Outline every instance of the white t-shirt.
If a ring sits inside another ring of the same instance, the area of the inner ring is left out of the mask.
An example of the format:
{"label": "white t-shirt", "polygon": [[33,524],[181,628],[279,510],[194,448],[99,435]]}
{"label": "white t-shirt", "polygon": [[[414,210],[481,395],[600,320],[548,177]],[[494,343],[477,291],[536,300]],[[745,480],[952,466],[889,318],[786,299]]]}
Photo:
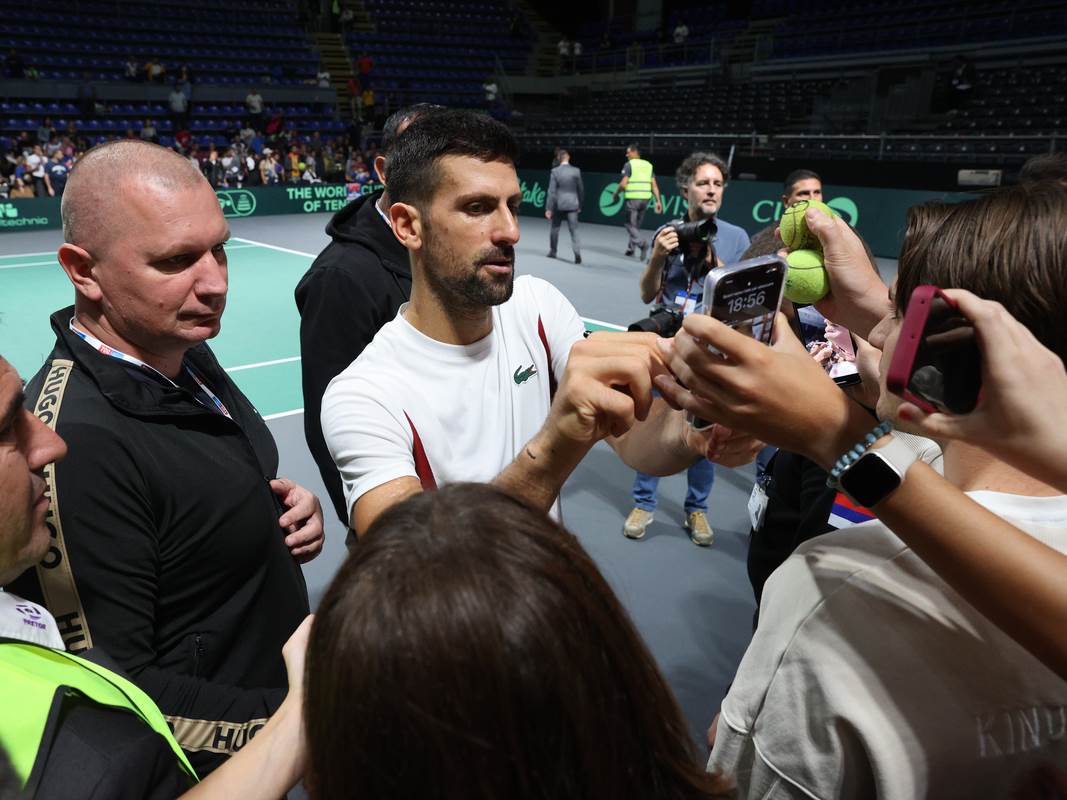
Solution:
{"label": "white t-shirt", "polygon": [[552,382],[562,377],[572,345],[584,336],[584,326],[575,309],[554,286],[536,277],[517,277],[512,298],[492,310],[493,332],[472,345],[454,345],[438,342],[417,331],[404,317],[406,303],[395,318],[383,327],[357,359],[328,385],[320,413],[324,437],[343,479],[349,516],[357,499],[371,489],[402,477],[417,477],[425,489],[459,481],[492,481],[516,456],[524,445],[540,430],[548,415]]}
{"label": "white t-shirt", "polygon": [[59,650],[65,650],[65,646],[55,621],[51,614],[43,607],[0,589],[0,637],[24,641]]}
{"label": "white t-shirt", "polygon": [[[764,588],[759,624],[723,705],[708,769],[736,775],[740,797],[779,798],[873,797],[894,799],[1008,797],[1042,764],[1067,765],[1067,683],[964,601],[880,521],[875,520],[804,543],[771,577]],[[971,498],[1060,552],[1067,552],[1067,497],[1033,498],[982,491],[969,493]]]}
{"label": "white t-shirt", "polygon": [[262,96],[257,93],[249,93],[245,99],[247,110],[252,114],[258,114],[262,112],[263,102]]}
{"label": "white t-shirt", "polygon": [[26,164],[28,170],[34,178],[44,178],[44,161],[43,157],[34,153],[30,153],[26,158]]}

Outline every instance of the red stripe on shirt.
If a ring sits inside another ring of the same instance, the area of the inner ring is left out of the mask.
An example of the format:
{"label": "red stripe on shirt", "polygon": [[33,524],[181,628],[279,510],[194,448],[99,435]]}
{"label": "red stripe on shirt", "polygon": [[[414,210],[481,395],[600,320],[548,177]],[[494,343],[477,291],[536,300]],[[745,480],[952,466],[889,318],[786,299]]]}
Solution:
{"label": "red stripe on shirt", "polygon": [[549,374],[550,402],[553,400],[557,389],[557,382],[554,373],[552,355],[550,347],[540,314],[538,317],[538,334],[544,348],[546,354]]}
{"label": "red stripe on shirt", "polygon": [[424,490],[437,490],[437,484],[420,437],[406,410],[405,415],[411,429],[413,436],[412,452],[415,464],[416,473]]}

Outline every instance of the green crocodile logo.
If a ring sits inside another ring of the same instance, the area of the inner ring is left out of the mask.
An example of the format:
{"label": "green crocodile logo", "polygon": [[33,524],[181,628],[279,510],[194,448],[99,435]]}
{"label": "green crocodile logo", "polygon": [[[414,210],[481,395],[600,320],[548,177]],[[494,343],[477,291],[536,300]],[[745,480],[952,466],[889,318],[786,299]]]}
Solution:
{"label": "green crocodile logo", "polygon": [[520,385],[525,382],[533,376],[537,374],[536,366],[532,365],[524,370],[521,366],[517,368],[513,376],[516,385]]}

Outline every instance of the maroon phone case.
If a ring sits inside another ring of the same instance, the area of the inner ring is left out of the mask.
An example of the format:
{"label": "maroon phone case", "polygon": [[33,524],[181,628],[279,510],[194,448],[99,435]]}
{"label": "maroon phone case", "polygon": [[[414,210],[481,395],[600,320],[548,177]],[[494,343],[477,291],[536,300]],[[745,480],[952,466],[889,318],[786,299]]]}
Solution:
{"label": "maroon phone case", "polygon": [[928,413],[937,413],[938,409],[926,400],[912,393],[907,387],[913,370],[914,362],[930,312],[932,299],[939,296],[952,307],[956,307],[956,303],[943,294],[938,287],[931,285],[920,285],[914,289],[903,320],[900,332],[886,378],[886,384],[889,391],[915,405]]}

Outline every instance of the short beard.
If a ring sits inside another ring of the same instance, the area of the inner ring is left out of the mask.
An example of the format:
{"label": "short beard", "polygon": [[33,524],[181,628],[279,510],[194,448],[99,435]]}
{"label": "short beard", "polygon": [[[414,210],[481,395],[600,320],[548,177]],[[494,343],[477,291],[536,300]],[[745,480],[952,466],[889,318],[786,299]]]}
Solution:
{"label": "short beard", "polygon": [[[423,274],[433,293],[448,313],[464,317],[476,317],[484,313],[487,308],[505,303],[512,296],[514,285],[514,249],[509,246],[502,248],[493,248],[480,252],[472,264],[462,261],[449,252],[433,252],[432,235],[427,238],[427,262],[423,270]],[[483,263],[511,261],[513,268],[509,275],[497,277],[484,275],[481,270]]]}

